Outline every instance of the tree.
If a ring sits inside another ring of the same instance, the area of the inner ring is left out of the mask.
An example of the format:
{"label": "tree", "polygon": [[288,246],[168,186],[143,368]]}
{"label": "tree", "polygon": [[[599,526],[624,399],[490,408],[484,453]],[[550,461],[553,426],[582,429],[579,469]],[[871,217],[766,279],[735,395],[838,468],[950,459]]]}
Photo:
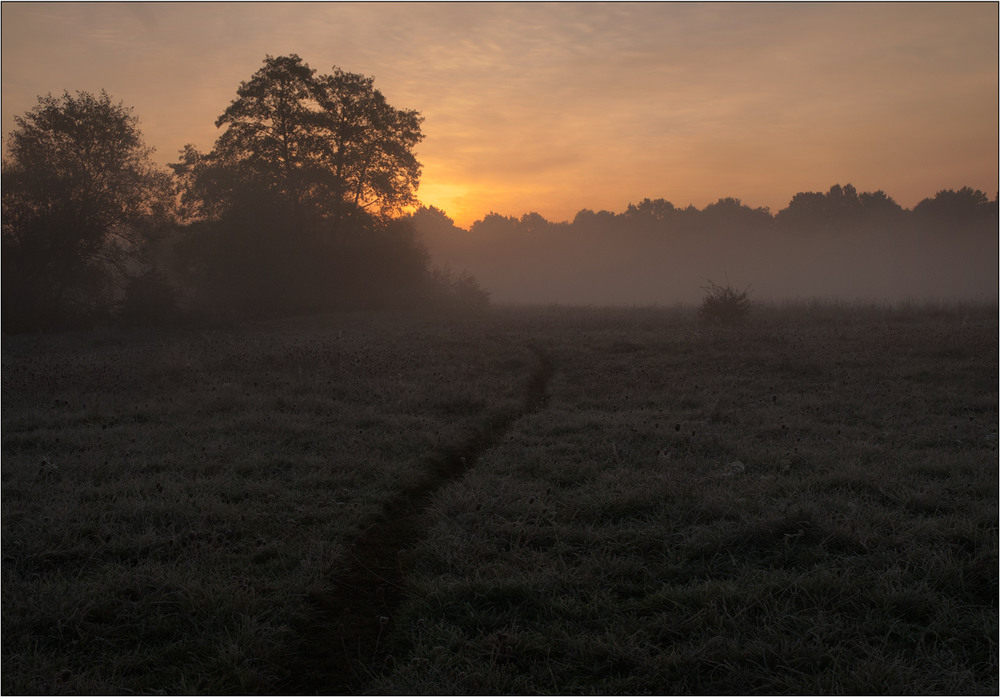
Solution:
{"label": "tree", "polygon": [[676,207],[669,201],[662,198],[652,200],[647,197],[637,205],[630,203],[623,215],[628,218],[641,219],[647,219],[652,221],[661,222],[670,219],[677,211]]}
{"label": "tree", "polygon": [[274,313],[323,305],[368,304],[375,297],[400,297],[374,285],[385,280],[387,268],[408,269],[391,282],[404,286],[425,254],[414,236],[391,224],[391,216],[414,204],[421,168],[411,149],[422,139],[421,116],[415,111],[394,109],[374,86],[373,79],[334,68],[331,75],[318,75],[295,54],[265,58],[263,66],[238,88],[236,97],[215,124],[224,130],[208,154],[187,145],[173,168],[182,188],[182,209],[189,223],[181,257],[190,283],[207,299],[220,301],[222,311]]}
{"label": "tree", "polygon": [[528,238],[536,236],[545,232],[549,228],[550,224],[543,216],[536,212],[530,212],[523,215],[518,221],[516,229],[518,234]]}
{"label": "tree", "polygon": [[573,218],[572,225],[579,228],[597,229],[606,228],[614,224],[617,216],[612,211],[602,210],[595,212],[591,209],[580,209]]}
{"label": "tree", "polygon": [[904,209],[891,197],[881,190],[873,192],[863,192],[858,196],[864,222],[873,225],[897,225],[903,222],[905,218]]}
{"label": "tree", "polygon": [[779,212],[775,219],[779,227],[790,230],[841,230],[880,228],[900,224],[904,218],[904,211],[893,199],[881,191],[859,193],[851,183],[843,186],[836,184],[826,194],[815,192],[800,192],[794,196],[787,207]]}
{"label": "tree", "polygon": [[501,240],[509,238],[515,234],[518,224],[518,220],[516,217],[499,214],[491,211],[480,220],[474,221],[470,227],[470,234],[480,239]]}
{"label": "tree", "polygon": [[104,90],[98,97],[86,92],[40,97],[37,105],[23,116],[14,117],[17,128],[8,138],[8,156],[2,166],[2,200],[3,302],[4,324],[7,329],[38,328],[72,320],[80,320],[108,309],[130,274],[139,270],[151,242],[170,217],[174,191],[168,174],[157,169],[150,160],[153,149],[145,146],[133,109],[113,102]]}
{"label": "tree", "polygon": [[317,78],[320,121],[324,134],[323,162],[332,174],[335,208],[334,219],[337,223],[353,208],[385,215],[396,213],[417,203],[416,194],[421,168],[411,150],[424,138],[419,125],[424,121],[417,111],[394,109],[373,85],[373,78],[345,72],[335,67],[333,74]]}
{"label": "tree", "polygon": [[955,191],[950,189],[939,191],[934,198],[925,198],[914,207],[913,213],[918,220],[933,226],[965,226],[980,223],[985,223],[990,226],[996,226],[996,205],[991,203],[985,193],[967,186]]}
{"label": "tree", "polygon": [[776,220],[780,225],[800,229],[833,229],[858,222],[861,209],[860,201],[855,187],[850,184],[843,186],[835,183],[826,194],[814,192],[800,192],[793,197],[788,206],[777,214]]}
{"label": "tree", "polygon": [[373,79],[334,68],[331,75],[317,75],[298,55],[266,57],[264,66],[238,88],[236,98],[215,123],[224,130],[210,153],[204,155],[187,145],[179,162],[172,166],[183,182],[188,213],[220,217],[236,203],[264,194],[268,205],[287,205],[292,214],[289,223],[301,228],[323,221],[330,230],[360,212],[382,218],[415,204],[421,166],[411,150],[423,137],[420,126],[423,119],[417,111],[394,109],[374,86]]}
{"label": "tree", "polygon": [[726,197],[706,206],[700,214],[701,223],[704,230],[726,232],[730,231],[749,232],[757,232],[769,229],[774,221],[768,208],[752,208],[743,204],[739,198]]}
{"label": "tree", "polygon": [[795,230],[819,228],[828,219],[827,202],[826,196],[819,192],[800,192],[795,194],[786,208],[779,211],[774,219],[782,227]]}
{"label": "tree", "polygon": [[227,127],[216,143],[210,158],[225,165],[235,173],[234,181],[255,185],[281,197],[290,204],[294,216],[298,215],[303,196],[322,182],[325,174],[318,157],[323,145],[318,113],[314,107],[318,91],[313,79],[314,72],[296,55],[285,57],[267,57],[265,65],[237,90],[237,97],[216,121],[216,128]]}

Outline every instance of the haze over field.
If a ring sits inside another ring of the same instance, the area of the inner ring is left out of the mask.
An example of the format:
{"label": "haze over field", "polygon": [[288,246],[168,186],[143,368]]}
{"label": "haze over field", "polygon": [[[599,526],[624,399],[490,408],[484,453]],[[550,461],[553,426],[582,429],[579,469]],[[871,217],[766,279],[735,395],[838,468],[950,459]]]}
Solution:
{"label": "haze over field", "polygon": [[[674,222],[631,224],[627,234],[611,233],[605,210],[619,215],[646,199],[700,212],[731,196],[744,210],[779,214],[802,192],[826,193],[835,185],[885,196],[907,212],[941,191],[965,188],[988,194],[995,216],[998,182],[998,6],[994,3],[3,3],[2,8],[2,123],[5,136],[41,94],[103,90],[133,108],[158,164],[172,163],[187,143],[207,153],[223,130],[214,125],[265,56],[297,55],[322,74],[336,67],[372,78],[393,107],[416,110],[424,119],[415,154],[422,166],[417,197],[451,220],[423,230],[435,263],[475,275],[496,300],[641,303],[695,300],[707,278],[754,285],[763,297],[920,298],[996,299],[997,235],[957,236],[941,218],[941,232],[910,235],[900,218],[884,239],[825,237],[734,241],[740,217],[720,218],[729,237],[677,238],[677,229],[708,229]],[[499,218],[528,222],[509,236]]]}

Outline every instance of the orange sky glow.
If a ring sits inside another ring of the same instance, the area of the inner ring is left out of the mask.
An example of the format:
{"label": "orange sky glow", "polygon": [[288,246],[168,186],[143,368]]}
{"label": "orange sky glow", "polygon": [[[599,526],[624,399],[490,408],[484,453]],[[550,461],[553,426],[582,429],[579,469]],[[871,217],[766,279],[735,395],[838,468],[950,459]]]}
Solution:
{"label": "orange sky glow", "polygon": [[834,183],[852,183],[860,191],[882,189],[906,208],[944,188],[971,186],[995,196],[998,189],[998,4],[989,3],[3,3],[2,8],[2,124],[5,137],[42,93],[102,89],[134,109],[159,163],[172,162],[186,142],[208,151],[219,134],[213,123],[266,56],[297,53],[313,68],[326,73],[334,66],[371,76],[393,106],[421,111],[425,137],[416,150],[423,167],[419,198],[467,226],[492,211],[517,216],[534,211],[553,221],[570,220],[581,209],[621,211],[648,196],[700,208],[728,195],[778,211],[799,191],[826,191]]}

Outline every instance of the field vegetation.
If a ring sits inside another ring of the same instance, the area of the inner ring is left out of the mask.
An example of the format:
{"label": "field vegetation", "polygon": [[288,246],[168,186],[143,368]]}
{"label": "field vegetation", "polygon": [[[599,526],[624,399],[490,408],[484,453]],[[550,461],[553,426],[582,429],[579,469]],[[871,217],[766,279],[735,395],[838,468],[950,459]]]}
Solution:
{"label": "field vegetation", "polygon": [[[700,322],[696,308],[495,308],[476,316],[345,314],[214,327],[4,336],[2,360],[2,692],[11,694],[240,693],[860,693],[995,693],[998,688],[998,327],[996,306],[815,306],[756,306],[740,324]],[[329,599],[348,597],[344,573],[376,554],[396,554],[398,574],[374,589],[384,605],[333,606]],[[408,530],[373,542],[370,533],[402,521]],[[352,624],[375,622],[375,639],[350,632]],[[434,468],[459,452],[464,470]]]}

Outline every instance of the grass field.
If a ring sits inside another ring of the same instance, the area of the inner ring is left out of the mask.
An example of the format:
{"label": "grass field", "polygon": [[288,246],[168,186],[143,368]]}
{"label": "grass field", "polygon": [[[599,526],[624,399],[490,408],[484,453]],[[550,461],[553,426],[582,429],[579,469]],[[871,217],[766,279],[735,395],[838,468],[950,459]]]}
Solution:
{"label": "grass field", "polygon": [[[220,328],[123,333],[114,331],[2,338],[2,691],[7,694],[244,693],[996,693],[998,686],[998,319],[996,307],[814,307],[759,307],[738,327],[698,323],[694,309],[496,308],[480,319],[346,315]],[[390,557],[396,561],[362,589],[349,584]]]}

